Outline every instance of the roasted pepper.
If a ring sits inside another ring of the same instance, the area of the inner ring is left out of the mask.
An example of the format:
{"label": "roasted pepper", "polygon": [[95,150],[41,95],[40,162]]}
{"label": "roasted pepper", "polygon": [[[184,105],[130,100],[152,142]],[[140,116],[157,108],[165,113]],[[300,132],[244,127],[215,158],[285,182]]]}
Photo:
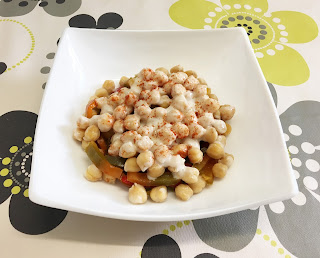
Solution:
{"label": "roasted pepper", "polygon": [[199,163],[194,165],[193,167],[197,168],[200,172],[200,174],[208,184],[212,184],[214,179],[213,173],[212,172],[212,168],[213,166],[217,161],[211,158],[206,154],[205,154],[203,158],[202,162]]}
{"label": "roasted pepper", "polygon": [[93,115],[93,109],[97,107],[97,104],[95,100],[96,99],[92,100],[91,103],[90,101],[86,107],[86,117],[91,118]]}
{"label": "roasted pepper", "polygon": [[181,180],[182,179],[177,179],[172,176],[172,173],[168,172],[166,172],[161,176],[157,178],[154,180],[149,180],[147,176],[147,173],[143,173],[129,172],[127,174],[127,180],[130,182],[139,184],[143,186],[170,186],[178,184]]}
{"label": "roasted pepper", "polygon": [[103,154],[99,149],[96,143],[94,142],[90,142],[86,149],[86,152],[88,156],[95,166],[100,169],[100,171],[104,173],[114,177],[120,179],[122,173],[122,169],[111,165],[105,158]]}
{"label": "roasted pepper", "polygon": [[105,155],[107,151],[107,147],[108,148],[106,143],[103,137],[101,135],[100,137],[97,141],[97,143],[99,147],[103,152],[104,156]]}
{"label": "roasted pepper", "polygon": [[127,175],[126,175],[123,173],[120,179],[121,182],[128,187],[130,187],[134,184],[133,183],[128,181],[127,179]]}
{"label": "roasted pepper", "polygon": [[105,155],[106,160],[112,165],[114,166],[123,168],[125,163],[127,159],[117,156],[111,156],[107,154],[108,155]]}

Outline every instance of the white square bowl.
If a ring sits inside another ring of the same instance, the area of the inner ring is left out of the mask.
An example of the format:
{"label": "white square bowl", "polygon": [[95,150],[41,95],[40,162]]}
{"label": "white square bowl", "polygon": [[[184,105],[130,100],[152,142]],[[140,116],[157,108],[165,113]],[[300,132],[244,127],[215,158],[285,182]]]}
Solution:
{"label": "white square bowl", "polygon": [[[112,31],[68,28],[61,39],[49,80],[47,84],[38,120],[35,139],[29,195],[33,202],[47,206],[100,216],[119,219],[149,221],[168,221],[205,218],[234,212],[290,198],[298,192],[297,184],[293,175],[277,112],[267,85],[244,29],[239,28],[198,31]],[[162,66],[169,68],[179,63],[186,68],[197,71],[208,83],[222,103],[228,103],[236,106],[236,114],[232,121],[233,131],[228,139],[227,151],[235,155],[235,162],[223,180],[216,180],[213,185],[185,202],[178,200],[172,192],[165,203],[158,204],[150,201],[143,205],[132,205],[127,198],[127,189],[120,184],[110,185],[103,182],[92,183],[87,181],[83,175],[90,162],[80,145],[72,139],[72,134],[77,118],[81,115],[90,96],[107,79],[118,79],[123,75],[132,76],[144,67],[156,68]]]}

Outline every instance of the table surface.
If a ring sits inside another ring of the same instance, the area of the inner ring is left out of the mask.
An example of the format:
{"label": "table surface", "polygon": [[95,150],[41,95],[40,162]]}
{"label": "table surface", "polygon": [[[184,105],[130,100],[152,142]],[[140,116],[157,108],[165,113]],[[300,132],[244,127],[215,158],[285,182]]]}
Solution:
{"label": "table surface", "polygon": [[[75,0],[39,1],[1,0],[0,5],[0,176],[0,238],[1,256],[48,257],[199,257],[320,257],[320,227],[320,189],[319,185],[320,171],[320,101],[320,50],[320,40],[318,34],[320,2],[315,0],[234,0],[207,1],[203,0],[153,0],[121,1]],[[32,203],[28,197],[28,189],[34,132],[38,113],[46,83],[54,58],[59,39],[65,27],[80,27],[98,29],[186,30],[191,29],[206,29],[236,26],[245,27],[265,76],[276,104],[287,143],[288,150],[300,191],[298,195],[290,200],[218,217],[199,220],[162,223],[129,222],[96,217],[43,207]]]}

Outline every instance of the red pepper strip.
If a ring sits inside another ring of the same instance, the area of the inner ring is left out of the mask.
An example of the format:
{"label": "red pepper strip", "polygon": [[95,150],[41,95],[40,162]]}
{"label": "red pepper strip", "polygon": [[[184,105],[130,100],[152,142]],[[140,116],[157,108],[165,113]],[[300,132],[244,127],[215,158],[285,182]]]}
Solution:
{"label": "red pepper strip", "polygon": [[102,172],[109,175],[114,177],[120,179],[120,178],[122,174],[122,169],[119,168],[111,165],[105,158],[103,154],[104,153],[101,153],[96,143],[94,142],[90,142],[86,149],[86,152],[88,156],[95,166]]}
{"label": "red pepper strip", "polygon": [[95,100],[96,99],[92,100],[91,103],[90,101],[86,107],[86,117],[91,118],[93,115],[93,109],[97,107],[97,104]]}
{"label": "red pepper strip", "polygon": [[106,154],[107,149],[107,145],[103,137],[101,135],[100,137],[97,141],[97,143],[100,149],[102,150],[104,155]]}
{"label": "red pepper strip", "polygon": [[127,175],[123,174],[122,175],[120,179],[121,182],[125,185],[129,187],[130,187],[134,184],[133,183],[128,181],[127,179]]}
{"label": "red pepper strip", "polygon": [[128,172],[127,175],[127,180],[130,182],[139,184],[143,186],[170,186],[178,184],[181,180],[179,179],[174,178],[170,172],[165,172],[163,175],[159,177],[154,180],[149,180],[147,176],[147,173]]}

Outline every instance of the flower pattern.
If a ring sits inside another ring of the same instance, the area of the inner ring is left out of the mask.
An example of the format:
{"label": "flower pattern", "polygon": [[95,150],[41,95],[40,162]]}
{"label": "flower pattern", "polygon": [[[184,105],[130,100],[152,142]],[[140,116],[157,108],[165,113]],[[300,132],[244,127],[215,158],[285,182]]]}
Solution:
{"label": "flower pattern", "polygon": [[25,15],[31,12],[37,7],[42,8],[47,13],[53,16],[60,17],[64,17],[70,15],[78,10],[82,4],[82,0],[23,0],[25,1],[18,0],[4,0],[0,2],[0,16],[4,17],[8,17],[19,16]]}
{"label": "flower pattern", "polygon": [[31,168],[34,132],[37,119],[37,115],[24,111],[13,111],[0,116],[0,140],[1,144],[0,149],[0,204],[7,200],[11,196],[9,208],[9,216],[12,226],[20,232],[33,235],[40,234],[50,231],[61,223],[67,214],[66,211],[45,207],[31,202],[28,197],[28,190]]}
{"label": "flower pattern", "polygon": [[[317,113],[320,108],[320,102],[314,101],[302,101],[296,103],[287,109],[280,117],[291,161],[293,167],[293,171],[296,177],[300,191],[298,195],[289,200],[268,205],[266,208],[269,220],[280,242],[292,253],[299,257],[315,257],[319,256],[320,250],[318,243],[320,242],[318,217],[320,212],[320,141],[319,136],[320,118]],[[295,225],[304,225],[299,227],[299,238],[287,229]]]}
{"label": "flower pattern", "polygon": [[316,22],[309,16],[300,12],[290,11],[280,11],[269,13],[267,0],[221,0],[221,6],[205,0],[180,0],[172,5],[169,10],[169,14],[172,20],[185,27],[192,29],[205,29],[235,27],[242,27],[246,30],[253,48],[256,56],[267,80],[272,83],[283,86],[292,86],[299,85],[305,82],[309,79],[310,73],[309,67],[303,57],[295,50],[285,43],[303,43],[310,42],[318,36],[318,28]]}
{"label": "flower pattern", "polygon": [[6,63],[2,62],[0,62],[0,75],[4,72],[6,71],[7,67]]}

